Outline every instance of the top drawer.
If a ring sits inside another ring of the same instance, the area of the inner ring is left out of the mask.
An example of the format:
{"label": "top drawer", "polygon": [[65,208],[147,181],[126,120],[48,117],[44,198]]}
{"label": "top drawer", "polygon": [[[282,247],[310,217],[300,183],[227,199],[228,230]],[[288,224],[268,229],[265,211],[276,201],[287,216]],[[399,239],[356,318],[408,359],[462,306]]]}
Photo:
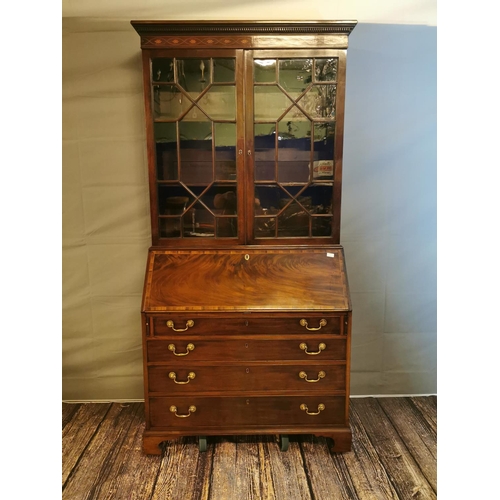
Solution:
{"label": "top drawer", "polygon": [[200,335],[205,334],[215,335],[222,334],[303,334],[314,332],[339,335],[345,333],[344,324],[345,316],[341,315],[333,316],[323,315],[279,316],[255,317],[251,315],[232,317],[198,317],[194,315],[181,315],[163,314],[148,317],[149,332],[151,336],[171,336],[176,333]]}

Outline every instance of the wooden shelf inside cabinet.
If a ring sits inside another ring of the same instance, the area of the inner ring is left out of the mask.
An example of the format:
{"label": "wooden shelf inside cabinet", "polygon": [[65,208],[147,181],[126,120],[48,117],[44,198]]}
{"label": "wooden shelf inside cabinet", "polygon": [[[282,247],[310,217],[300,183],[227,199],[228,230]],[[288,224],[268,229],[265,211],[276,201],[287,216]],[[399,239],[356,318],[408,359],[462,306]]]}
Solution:
{"label": "wooden shelf inside cabinet", "polygon": [[145,453],[158,453],[161,441],[185,435],[199,435],[205,450],[207,436],[256,432],[283,434],[282,449],[286,451],[288,434],[310,432],[332,437],[334,452],[350,449],[349,402],[350,343],[352,311],[343,249],[340,243],[346,56],[349,35],[356,25],[356,21],[131,21],[141,38],[149,177],[152,244],[148,258],[142,306],[146,424],[143,442]]}

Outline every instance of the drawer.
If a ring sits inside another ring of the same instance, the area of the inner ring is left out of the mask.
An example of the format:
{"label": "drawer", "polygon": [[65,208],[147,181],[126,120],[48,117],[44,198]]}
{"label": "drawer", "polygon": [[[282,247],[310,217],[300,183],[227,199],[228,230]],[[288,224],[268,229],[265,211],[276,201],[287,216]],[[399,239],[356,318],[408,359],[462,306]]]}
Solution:
{"label": "drawer", "polygon": [[240,397],[202,397],[190,396],[150,397],[149,402],[149,415],[151,428],[160,427],[192,429],[201,427],[254,426],[290,426],[333,425],[345,423],[345,396],[317,396],[294,396]]}
{"label": "drawer", "polygon": [[148,362],[174,362],[185,367],[187,362],[198,361],[273,361],[288,360],[307,361],[312,359],[319,360],[346,360],[346,338],[323,335],[310,335],[298,336],[292,339],[275,336],[256,336],[251,337],[235,336],[227,337],[221,336],[215,337],[183,336],[167,338],[161,340],[153,339],[147,341],[147,356]]}
{"label": "drawer", "polygon": [[239,391],[297,391],[320,392],[345,391],[346,375],[346,364],[313,364],[275,365],[264,364],[234,365],[202,365],[190,364],[187,360],[182,367],[173,365],[148,367],[148,378],[149,392],[153,392],[183,395],[196,392]]}
{"label": "drawer", "polygon": [[213,335],[228,334],[305,334],[312,331],[330,334],[343,334],[342,322],[344,315],[335,316],[321,315],[279,316],[261,316],[245,315],[218,317],[198,317],[194,315],[173,315],[166,314],[149,317],[151,336],[170,336],[175,333],[188,334],[208,334]]}

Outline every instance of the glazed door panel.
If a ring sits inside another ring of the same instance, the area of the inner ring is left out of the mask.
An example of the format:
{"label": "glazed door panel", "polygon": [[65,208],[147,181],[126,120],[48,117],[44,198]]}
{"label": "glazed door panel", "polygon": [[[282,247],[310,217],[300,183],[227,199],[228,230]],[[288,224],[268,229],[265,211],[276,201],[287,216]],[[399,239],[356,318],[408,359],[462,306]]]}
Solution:
{"label": "glazed door panel", "polygon": [[154,244],[197,245],[204,240],[208,245],[244,243],[243,224],[243,185],[240,181],[243,155],[239,152],[243,135],[241,112],[243,97],[241,51],[197,51],[145,51],[144,63],[147,68],[146,97],[146,109],[150,111],[148,145],[150,172],[151,215]]}
{"label": "glazed door panel", "polygon": [[247,238],[249,243],[256,244],[283,243],[339,243],[342,138],[344,92],[345,50],[324,50],[290,51],[262,50],[247,52],[245,61],[246,69],[246,146],[253,151],[246,157],[246,177],[249,188],[247,210]]}

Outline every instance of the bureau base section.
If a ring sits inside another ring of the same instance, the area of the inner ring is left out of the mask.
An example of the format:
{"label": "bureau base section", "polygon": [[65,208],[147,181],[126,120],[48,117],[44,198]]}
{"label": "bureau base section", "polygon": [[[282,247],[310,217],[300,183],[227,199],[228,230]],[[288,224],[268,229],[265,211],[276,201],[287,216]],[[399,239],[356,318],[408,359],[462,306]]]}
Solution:
{"label": "bureau base section", "polygon": [[[246,429],[239,429],[211,430],[203,431],[203,436],[244,435],[298,435],[311,434],[320,437],[331,438],[329,445],[331,452],[346,452],[351,450],[352,439],[352,435],[350,427],[343,427],[320,427],[296,429],[283,427],[269,428],[261,429],[254,431]],[[143,453],[150,455],[160,455],[162,452],[161,444],[167,441],[174,440],[183,437],[195,436],[194,432],[172,431],[158,431],[146,430],[143,434]]]}

